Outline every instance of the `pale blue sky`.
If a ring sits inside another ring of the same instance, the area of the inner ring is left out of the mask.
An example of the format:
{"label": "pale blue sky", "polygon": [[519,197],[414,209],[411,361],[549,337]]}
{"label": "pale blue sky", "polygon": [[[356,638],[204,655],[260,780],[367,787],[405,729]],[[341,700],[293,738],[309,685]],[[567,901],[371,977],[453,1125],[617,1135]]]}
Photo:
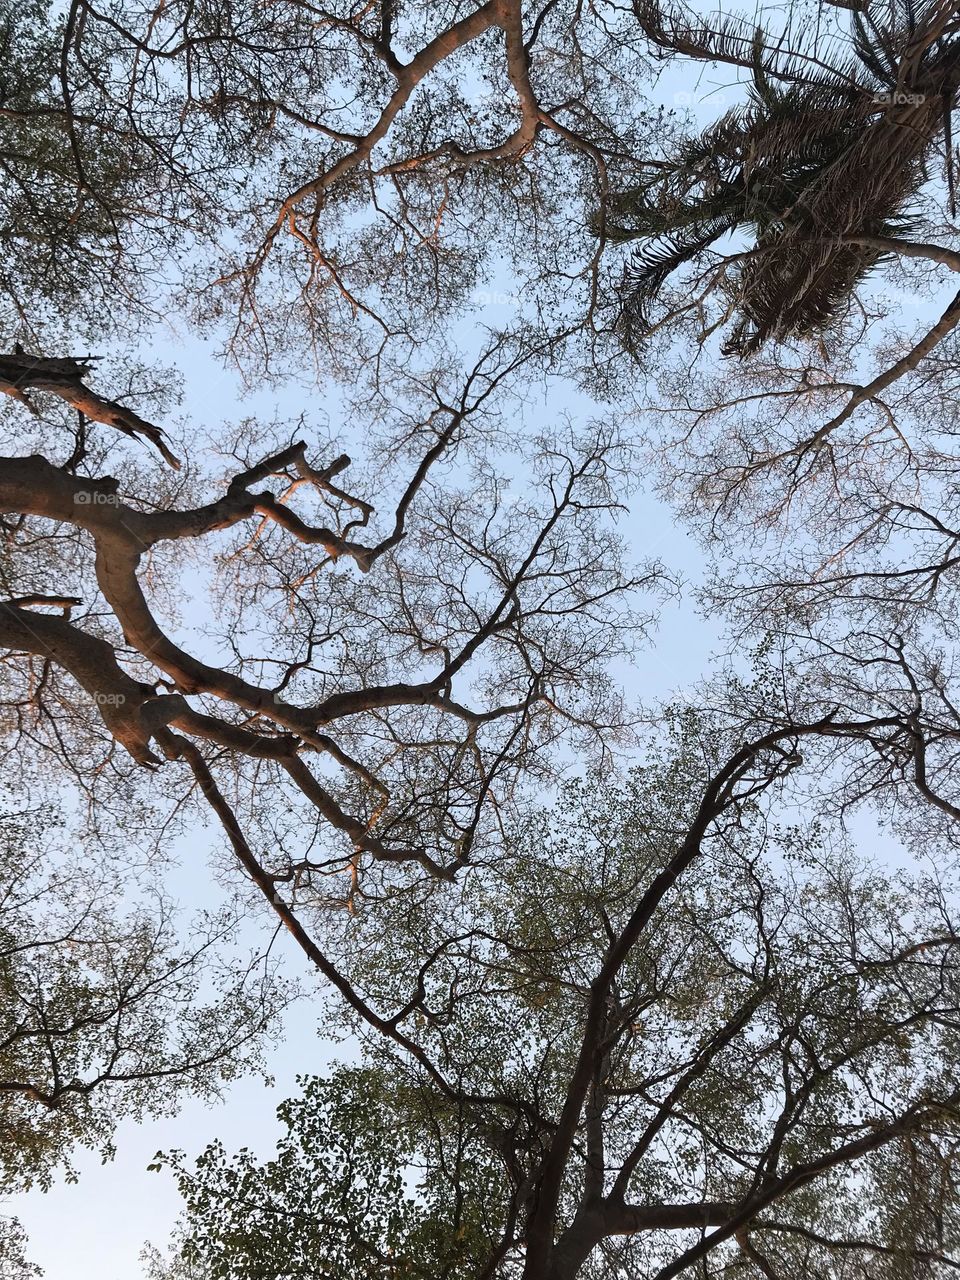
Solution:
{"label": "pale blue sky", "polygon": [[[340,1050],[324,1039],[318,1005],[301,1001],[286,1017],[284,1042],[269,1053],[268,1070],[277,1082],[271,1089],[255,1078],[233,1084],[220,1105],[188,1100],[177,1117],[142,1123],[122,1122],[116,1134],[116,1160],[103,1167],[96,1155],[81,1152],[75,1162],[80,1178],[74,1185],[59,1179],[51,1191],[6,1199],[2,1211],[16,1212],[30,1234],[32,1258],[45,1268],[48,1280],[137,1280],[142,1272],[137,1258],[146,1239],[163,1247],[180,1207],[171,1176],[145,1170],[157,1149],[181,1148],[195,1154],[217,1136],[231,1149],[243,1145],[267,1153],[276,1134],[274,1107],[294,1090],[297,1073],[320,1072]],[[178,346],[165,333],[152,352],[153,359],[178,365],[187,379],[184,407],[194,421],[233,419],[258,411],[295,418],[314,395],[294,385],[244,398],[238,379],[219,364],[212,349],[192,338]],[[632,698],[652,699],[683,688],[707,670],[709,654],[717,639],[710,626],[696,615],[686,594],[683,602],[668,601],[663,607],[657,632],[632,671],[622,673]],[[636,559],[661,558],[670,570],[694,580],[699,576],[700,556],[691,539],[675,526],[666,507],[648,496],[637,496],[621,526]],[[202,852],[217,834],[203,831],[177,845],[180,864],[172,889],[186,911],[209,898],[210,890]],[[548,399],[530,408],[529,428],[548,429],[561,413],[585,414],[588,403],[574,387],[556,383]],[[198,625],[204,617],[204,600],[196,600],[185,612],[185,623]],[[360,445],[346,429],[341,442],[346,452],[357,452]],[[496,279],[486,287],[494,296],[510,291]],[[481,310],[477,319],[491,323],[498,318]],[[294,970],[302,971],[300,955],[293,955]]]}
{"label": "pale blue sky", "polygon": [[[47,1280],[139,1280],[139,1251],[147,1239],[163,1247],[180,1208],[171,1176],[145,1171],[157,1149],[182,1148],[193,1155],[217,1137],[230,1149],[245,1145],[266,1155],[276,1135],[274,1107],[294,1090],[297,1073],[321,1072],[337,1052],[317,1026],[319,1006],[301,1002],[287,1017],[284,1042],[269,1054],[268,1069],[277,1082],[270,1090],[254,1078],[234,1084],[218,1106],[188,1101],[175,1119],[121,1124],[116,1135],[117,1159],[102,1167],[97,1157],[82,1152],[74,1161],[81,1177],[75,1185],[58,1180],[51,1191],[9,1199],[0,1210],[17,1213],[31,1236],[31,1257],[45,1268]],[[292,385],[244,399],[237,379],[217,363],[212,348],[192,337],[178,343],[166,332],[157,338],[152,358],[181,367],[188,381],[184,407],[195,421],[237,418],[258,411],[293,418],[316,396]],[[713,624],[696,614],[688,588],[680,602],[668,601],[662,606],[658,630],[625,679],[631,698],[652,700],[686,688],[709,671],[711,654],[720,641]],[[703,560],[692,539],[677,526],[666,507],[649,495],[636,496],[621,527],[637,560],[658,556],[669,570],[697,582]],[[730,105],[729,76],[719,72],[683,74],[675,70],[661,81],[658,97],[667,105],[689,106],[702,123]],[[200,846],[217,836],[202,832],[178,845],[182,866],[176,877],[176,894],[188,909],[196,891],[204,900],[209,892]],[[531,410],[529,427],[548,429],[562,411],[582,410],[585,402],[574,387],[557,383],[547,399]],[[493,307],[509,305],[510,281],[495,278],[478,284],[478,292],[494,295]],[[345,429],[340,442],[348,453],[356,450],[358,443]],[[205,603],[199,599],[186,621],[200,620]],[[495,323],[497,314],[480,310],[477,321]]]}

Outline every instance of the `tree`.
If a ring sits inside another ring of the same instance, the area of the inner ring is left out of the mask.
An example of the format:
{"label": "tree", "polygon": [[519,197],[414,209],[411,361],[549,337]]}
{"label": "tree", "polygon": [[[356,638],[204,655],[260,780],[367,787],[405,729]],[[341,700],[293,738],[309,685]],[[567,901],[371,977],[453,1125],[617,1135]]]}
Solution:
{"label": "tree", "polygon": [[648,302],[654,301],[668,275],[689,261],[701,259],[716,240],[741,227],[751,230],[753,244],[732,256],[730,270],[717,273],[729,307],[741,315],[724,349],[745,355],[772,339],[823,332],[884,253],[878,243],[905,232],[904,214],[927,178],[930,159],[949,131],[960,81],[960,54],[948,5],[877,4],[851,14],[850,46],[821,58],[816,43],[791,46],[759,28],[749,34],[738,21],[711,28],[637,0],[636,16],[656,46],[695,58],[750,68],[749,103],[726,113],[697,138],[686,141],[666,164],[653,164],[640,186],[615,192],[608,213],[608,236],[619,241],[646,240],[626,278],[625,327],[632,344],[643,338]]}
{"label": "tree", "polygon": [[[678,11],[643,3],[635,11],[652,44],[687,70],[716,62],[743,75],[748,101],[690,139],[649,154],[644,180],[610,195],[605,217],[609,237],[643,241],[620,319],[642,371],[636,403],[662,488],[718,552],[720,566],[709,590],[711,606],[723,605],[744,630],[773,624],[822,656],[857,651],[879,665],[912,646],[912,665],[948,685],[950,663],[935,632],[954,634],[957,530],[954,391],[960,306],[953,277],[960,266],[952,208],[951,118],[956,50],[953,7],[868,6],[851,16],[852,35],[844,36],[818,11],[815,55],[792,26],[779,34],[736,22],[710,26]],[[735,230],[742,242],[722,240]]]}
{"label": "tree", "polygon": [[[75,14],[65,19],[45,0],[0,3],[0,238],[5,262],[0,277],[0,321],[5,332],[35,343],[62,341],[66,332],[74,338],[91,333],[100,341],[130,313],[141,315],[149,296],[145,289],[154,272],[159,242],[153,237],[158,227],[168,242],[179,219],[168,166],[158,169],[156,145],[139,143],[109,102],[72,78],[65,50],[74,37]],[[92,32],[83,52],[88,77],[106,76],[111,56]]]}
{"label": "tree", "polygon": [[27,1261],[24,1251],[26,1243],[24,1232],[17,1218],[0,1218],[0,1277],[4,1280],[31,1280],[43,1274],[41,1270]]}
{"label": "tree", "polygon": [[[275,1158],[264,1163],[213,1144],[194,1165],[172,1156],[186,1207],[176,1255],[202,1280],[271,1280],[284,1275],[547,1278],[732,1274],[766,1277],[948,1275],[958,1262],[956,1021],[960,979],[953,891],[929,875],[882,873],[845,849],[841,825],[829,815],[797,825],[784,821],[783,788],[812,767],[819,737],[857,733],[882,754],[890,748],[887,728],[827,720],[732,749],[731,720],[677,711],[669,743],[660,724],[646,762],[622,782],[593,781],[567,789],[555,810],[529,812],[495,873],[475,871],[461,893],[425,894],[415,912],[358,915],[344,944],[356,958],[350,975],[370,992],[399,1006],[411,984],[417,987],[391,1025],[415,1024],[422,1053],[369,1036],[367,1066],[304,1082],[303,1094],[279,1108],[284,1131]],[[751,704],[761,688],[738,691]]]}
{"label": "tree", "polygon": [[23,811],[7,796],[8,811],[0,817],[0,1166],[7,1191],[48,1185],[55,1170],[70,1166],[71,1151],[82,1144],[110,1155],[113,1131],[121,1117],[170,1113],[186,1090],[209,1096],[235,1074],[256,1065],[264,1035],[287,999],[269,967],[243,956],[230,941],[236,927],[230,912],[208,913],[187,937],[181,936],[169,903],[156,891],[135,894],[136,870],[126,870],[116,850],[97,867],[91,844],[80,859],[63,851],[70,832],[61,809],[49,804]]}
{"label": "tree", "polygon": [[749,103],[729,111],[697,137],[686,141],[666,163],[653,166],[641,185],[614,193],[607,216],[607,234],[616,241],[646,241],[627,273],[624,324],[629,341],[638,342],[648,324],[646,310],[672,272],[698,258],[721,237],[742,227],[752,232],[752,243],[716,275],[728,306],[740,316],[723,350],[747,355],[772,338],[814,335],[829,327],[863,279],[885,255],[881,243],[909,229],[903,217],[929,175],[930,161],[945,137],[951,186],[950,121],[960,87],[960,42],[955,38],[952,6],[897,0],[852,11],[850,45],[820,57],[819,32],[810,44],[775,41],[759,26],[751,35],[735,20],[713,28],[662,10],[656,1],[638,0],[634,11],[654,44],[699,59],[750,68]]}
{"label": "tree", "polygon": [[[326,886],[335,899],[350,900],[368,874],[411,871],[449,878],[468,861],[520,780],[550,773],[549,749],[563,732],[602,751],[624,719],[603,668],[611,656],[629,652],[646,619],[625,602],[631,588],[658,585],[658,566],[633,574],[622,569],[619,543],[608,521],[625,478],[614,438],[543,442],[538,465],[546,504],[502,502],[501,480],[481,463],[471,493],[436,486],[430,472],[481,427],[492,394],[523,368],[527,358],[496,342],[452,396],[437,383],[414,390],[422,400],[397,415],[398,439],[383,447],[386,457],[412,457],[408,478],[393,488],[393,512],[379,521],[369,485],[349,491],[337,479],[350,463],[344,454],[316,458],[306,439],[294,437],[271,449],[251,423],[237,435],[234,472],[211,501],[185,505],[169,483],[86,475],[87,451],[73,439],[71,457],[61,466],[39,455],[4,458],[0,471],[0,507],[18,516],[8,527],[8,598],[0,609],[0,639],[10,652],[8,700],[23,734],[51,753],[84,787],[106,792],[98,761],[128,773],[117,747],[138,767],[178,761],[171,771],[198,787],[227,831],[247,872],[271,898],[280,884]],[[206,545],[222,564],[227,654],[193,653],[163,631],[156,593],[165,579],[176,592],[177,550]],[[228,786],[268,855],[245,851],[231,802],[210,771],[222,759]],[[329,526],[290,505],[293,495],[310,496]],[[36,531],[55,520],[54,570]],[[152,576],[149,600],[138,571],[149,554]],[[65,712],[70,731],[46,713],[54,703]],[[137,417],[133,429],[160,434]]]}
{"label": "tree", "polygon": [[[450,312],[465,306],[503,259],[524,309],[562,330],[591,322],[600,298],[602,244],[587,229],[587,212],[602,204],[609,183],[627,181],[655,123],[640,93],[647,66],[635,22],[613,6],[587,7],[568,1],[525,6],[514,0],[432,6],[393,2],[364,6],[277,0],[257,8],[207,3],[97,5],[77,0],[64,30],[63,57],[72,101],[96,103],[168,176],[149,188],[176,200],[169,230],[184,229],[193,252],[185,270],[205,291],[190,290],[189,310],[229,322],[233,354],[266,370],[290,353],[301,366],[304,342],[317,346],[322,367],[354,377],[358,361],[397,343],[406,352],[426,340],[442,341]],[[62,107],[68,122],[76,112],[68,99]]]}
{"label": "tree", "polygon": [[259,1166],[248,1150],[229,1158],[220,1143],[208,1147],[191,1172],[180,1152],[173,1157],[192,1230],[167,1262],[200,1276],[231,1278],[305,1274],[317,1277],[476,1275],[486,1260],[490,1235],[502,1216],[501,1192],[482,1152],[479,1161],[467,1148],[449,1175],[429,1165],[417,1168],[418,1121],[433,1126],[434,1118],[420,1111],[403,1080],[372,1068],[346,1068],[327,1079],[304,1078],[302,1095],[279,1106],[278,1119],[284,1127],[276,1158]]}
{"label": "tree", "polygon": [[[323,929],[338,930],[336,911],[401,899],[495,854],[501,830],[524,786],[556,777],[555,743],[565,738],[602,760],[630,722],[604,670],[611,657],[630,652],[648,621],[628,597],[637,588],[659,589],[660,569],[627,571],[611,521],[626,485],[622,449],[608,436],[541,443],[538,492],[506,504],[500,479],[479,457],[461,486],[439,484],[433,473],[496,428],[492,396],[525,368],[526,355],[496,342],[452,396],[437,379],[398,411],[393,441],[380,435],[371,476],[344,488],[348,457],[300,436],[268,442],[259,423],[238,429],[229,477],[211,480],[211,498],[186,500],[201,482],[191,471],[132,464],[133,431],[159,441],[157,428],[86,386],[80,362],[39,360],[29,397],[48,456],[32,452],[28,407],[11,398],[6,422],[21,454],[0,462],[0,505],[6,513],[0,634],[7,739],[23,770],[38,760],[77,790],[89,817],[87,835],[141,828],[147,857],[161,858],[170,824],[198,810],[221,824],[228,843],[226,874],[288,930],[311,964],[357,1009],[359,998],[324,951]],[[228,1000],[219,1014],[194,1004],[188,956],[171,953],[162,910],[147,911],[116,930],[89,908],[85,981],[62,955],[18,934],[8,980],[13,1061],[8,1089],[14,1109],[64,1102],[43,1141],[51,1153],[100,1127],[104,1107],[124,1082],[133,1106],[163,1102],[167,1077],[194,1079],[208,1059],[236,1057],[245,1042]],[[205,550],[193,559],[208,572],[208,637],[195,647],[171,634],[184,567],[183,546]],[[188,1007],[182,1047],[146,1030]],[[27,1001],[35,1019],[19,1034],[22,993],[47,984],[48,995]],[[43,1029],[54,1015],[59,1039],[52,1051]],[[74,405],[102,422],[71,424]],[[47,964],[34,980],[29,949]],[[385,518],[375,509],[378,493],[391,503]],[[121,481],[97,464],[120,463]],[[75,927],[52,934],[75,939]]]}
{"label": "tree", "polygon": [[[80,796],[92,838],[140,826],[158,858],[170,823],[201,813],[223,829],[219,869],[327,982],[339,1023],[366,1039],[365,1069],[306,1087],[277,1160],[265,1166],[215,1150],[182,1183],[196,1211],[175,1273],[311,1266],[564,1280],[645,1267],[661,1280],[700,1267],[843,1271],[836,1258],[944,1269],[953,1247],[955,941],[948,885],[917,879],[885,910],[892,884],[775,827],[777,798],[821,809],[826,825],[864,801],[888,805],[915,839],[955,841],[958,715],[948,670],[929,659],[923,620],[829,640],[797,673],[784,661],[715,716],[683,718],[675,750],[656,755],[625,799],[591,790],[572,826],[543,848],[544,819],[517,830],[531,791],[555,785],[570,750],[609,774],[615,747],[633,742],[637,715],[611,683],[610,662],[631,658],[665,578],[658,564],[627,568],[614,523],[643,464],[632,442],[603,422],[527,440],[520,408],[533,374],[556,368],[567,337],[605,326],[607,194],[636,187],[653,123],[642,100],[641,26],[611,7],[489,5],[321,10],[287,0],[251,11],[203,4],[100,8],[78,0],[63,17],[59,94],[48,110],[49,76],[29,90],[28,144],[48,156],[65,134],[83,208],[118,231],[111,245],[164,275],[175,263],[143,252],[156,228],[175,231],[176,278],[207,323],[242,308],[231,346],[273,359],[318,345],[334,371],[357,379],[359,462],[312,422],[263,422],[168,428],[176,374],[144,378],[39,338],[2,355],[0,692],[10,749],[22,768],[41,762]],[[679,328],[703,354],[727,305],[716,278],[737,262],[712,262],[679,300],[663,281],[663,314],[640,359],[665,385],[687,438],[668,458],[708,520],[755,484],[774,494],[759,523],[833,481],[840,448],[870,462],[859,413],[889,417],[887,398],[950,385],[958,304],[864,379],[856,325],[860,267],[836,275],[857,290],[828,340],[771,343],[722,387],[738,428],[703,446],[701,385],[663,354]],[[506,241],[532,284],[532,327],[502,326],[463,362],[445,335],[457,306]],[[94,948],[88,982],[54,964],[49,984],[68,1020],[101,1027],[124,1003],[128,971]],[[134,1076],[146,1105],[169,1060],[148,1047],[85,1075],[71,1062],[67,1109],[84,1134],[100,1123],[76,1102]],[[888,253],[922,273],[960,263],[948,229],[920,241],[895,237],[849,226],[832,263]],[[144,159],[135,201],[83,159],[100,134]],[[143,915],[106,936],[151,976],[155,937]],[[853,1233],[853,1197],[866,1183],[880,1206],[871,1243]],[[36,1103],[57,1093],[28,1052],[41,1037],[13,1037]],[[212,252],[229,260],[218,304],[196,293]],[[816,421],[790,413],[753,432],[755,403],[811,408]],[[808,625],[809,596],[780,600],[777,627]],[[462,61],[498,95],[478,117]],[[281,1192],[304,1213],[278,1240],[273,1224]],[[885,476],[868,491],[886,518],[895,502]],[[14,952],[8,994],[13,1007],[26,986]],[[931,1223],[920,1208],[936,1183],[944,1199]],[[777,861],[785,848],[808,857],[791,875]],[[931,122],[911,144],[925,152],[936,132]],[[931,451],[925,474],[954,474]],[[529,465],[529,491],[505,493]],[[258,1211],[228,1197],[242,1183]]]}

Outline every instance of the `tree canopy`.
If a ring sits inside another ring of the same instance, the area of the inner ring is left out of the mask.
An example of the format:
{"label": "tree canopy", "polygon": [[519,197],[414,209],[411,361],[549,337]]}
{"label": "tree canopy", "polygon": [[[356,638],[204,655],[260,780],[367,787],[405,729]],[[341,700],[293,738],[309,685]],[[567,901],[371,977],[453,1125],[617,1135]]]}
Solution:
{"label": "tree canopy", "polygon": [[[274,942],[356,1055],[282,1105],[273,1157],[222,1142],[157,1159],[183,1191],[186,1212],[170,1251],[148,1254],[145,1267],[172,1280],[280,1280],[280,1276],[557,1280],[720,1275],[940,1280],[956,1268],[958,697],[957,269],[952,120],[960,79],[960,4],[868,0],[717,19],[650,0],[340,4],[110,1],[17,7],[0,2],[0,453],[0,723],[10,802],[0,823],[0,1160],[11,1188],[48,1184],[78,1144],[109,1153],[118,1117],[165,1114],[255,1064],[291,993],[273,967]],[[682,701],[646,701],[636,665],[683,575],[627,535],[637,495],[654,489],[700,538],[708,568],[696,601],[724,631],[728,653]],[[188,920],[173,905],[168,865],[176,838],[204,831],[208,861],[190,872],[219,902]],[[671,89],[721,74],[725,98],[707,123],[670,107]],[[0,1269],[30,1274],[16,1218],[0,1221]],[[215,349],[234,375],[227,403],[195,379]],[[484,306],[501,279],[509,305]]]}
{"label": "tree canopy", "polygon": [[[276,1157],[264,1163],[214,1144],[194,1163],[173,1155],[186,1209],[179,1256],[200,1275],[230,1280],[269,1276],[654,1276],[735,1272],[793,1275],[948,1275],[957,1246],[956,1096],[957,979],[952,911],[942,885],[928,875],[884,874],[841,846],[833,823],[774,824],[762,796],[777,774],[769,759],[755,762],[740,794],[720,806],[710,799],[708,725],[685,713],[671,742],[621,784],[590,783],[567,790],[553,813],[531,812],[497,878],[476,874],[455,919],[433,895],[404,942],[386,954],[375,923],[359,921],[349,942],[361,956],[356,967],[384,1000],[421,965],[417,1024],[436,1070],[374,1044],[370,1066],[305,1080],[302,1094],[278,1109],[283,1131]],[[681,880],[670,852],[678,843],[699,846]],[[703,807],[718,807],[705,831]]]}
{"label": "tree canopy", "polygon": [[[706,61],[725,60],[750,68],[749,103],[729,111],[697,137],[683,140],[674,159],[651,169],[642,185],[612,195],[606,230],[611,240],[647,240],[628,272],[624,319],[628,341],[642,340],[646,303],[655,298],[671,272],[741,225],[753,230],[754,242],[721,284],[738,319],[723,351],[749,354],[773,337],[803,336],[825,332],[884,253],[884,243],[910,230],[909,211],[925,181],[939,145],[947,138],[960,84],[960,48],[943,4],[915,5],[909,0],[852,13],[850,48],[818,47],[819,34],[806,42],[772,45],[760,27],[749,42],[739,24],[689,27],[680,13],[662,12],[656,3],[636,3],[639,21],[658,44]],[[953,156],[948,149],[946,164],[953,199]]]}

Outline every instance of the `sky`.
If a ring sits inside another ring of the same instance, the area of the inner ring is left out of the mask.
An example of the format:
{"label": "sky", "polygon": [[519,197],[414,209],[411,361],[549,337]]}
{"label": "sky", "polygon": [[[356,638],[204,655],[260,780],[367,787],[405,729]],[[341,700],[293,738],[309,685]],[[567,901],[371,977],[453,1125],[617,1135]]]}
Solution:
{"label": "sky", "polygon": [[[147,1240],[163,1249],[181,1206],[171,1175],[146,1171],[157,1149],[182,1149],[196,1155],[216,1137],[231,1151],[243,1145],[266,1157],[277,1134],[274,1111],[278,1103],[295,1091],[297,1074],[323,1071],[345,1048],[331,1043],[318,1023],[318,1005],[303,1001],[287,1014],[283,1041],[267,1054],[267,1071],[275,1080],[271,1088],[255,1077],[235,1082],[217,1105],[187,1100],[177,1116],[143,1123],[121,1122],[116,1133],[116,1158],[104,1166],[96,1155],[79,1152],[74,1161],[79,1177],[75,1184],[58,1179],[51,1190],[0,1200],[0,1212],[16,1213],[30,1235],[30,1257],[44,1268],[47,1280],[141,1280],[140,1251]],[[692,538],[675,523],[667,507],[647,493],[633,497],[620,528],[636,561],[657,557],[688,584],[680,599],[664,601],[653,638],[631,669],[620,672],[631,699],[649,701],[685,690],[708,673],[723,639],[715,623],[698,613],[692,592],[703,571],[703,556]],[[213,346],[190,334],[176,335],[166,330],[156,335],[152,358],[178,366],[187,381],[184,406],[194,420],[237,418],[262,412],[271,417],[296,417],[312,397],[300,383],[250,395],[218,359]],[[729,105],[733,97],[714,74],[686,79],[676,73],[660,87],[665,103],[688,108],[704,123]],[[217,839],[213,831],[196,833],[178,845],[181,862],[175,889],[185,908],[206,891],[204,861],[197,846]],[[547,432],[563,411],[586,417],[590,404],[572,384],[556,381],[544,400],[531,406],[528,427]],[[478,322],[497,323],[496,308],[513,305],[510,280],[494,279],[477,283]],[[196,597],[184,611],[186,628],[202,623],[206,601]],[[357,449],[347,420],[340,438],[345,452]],[[864,833],[882,851],[880,837]]]}
{"label": "sky", "polygon": [[[277,1133],[274,1111],[279,1102],[296,1091],[296,1075],[321,1072],[346,1049],[327,1040],[314,1002],[299,1002],[285,1016],[283,1041],[268,1052],[266,1070],[275,1081],[271,1088],[255,1077],[235,1082],[217,1104],[186,1100],[178,1116],[143,1122],[122,1121],[116,1132],[116,1158],[104,1166],[95,1153],[80,1152],[75,1156],[76,1183],[58,1178],[51,1190],[0,1199],[0,1212],[16,1213],[30,1235],[30,1258],[44,1268],[47,1280],[139,1280],[143,1271],[138,1257],[146,1240],[163,1249],[181,1205],[171,1175],[146,1171],[157,1150],[182,1149],[195,1155],[216,1137],[230,1150],[245,1146],[268,1156]],[[184,410],[198,423],[268,412],[270,417],[297,417],[310,397],[301,384],[245,395],[239,379],[219,362],[213,347],[188,334],[178,339],[159,333],[151,358],[179,367],[185,378]],[[696,611],[688,590],[680,601],[665,601],[651,642],[641,653],[632,669],[619,672],[632,699],[654,699],[683,689],[706,672],[720,636]],[[700,577],[703,560],[693,540],[674,524],[666,507],[648,495],[637,495],[619,527],[636,561],[657,558],[692,587]],[[176,849],[180,864],[172,891],[186,911],[206,892],[203,848],[218,837],[211,829],[181,840]],[[562,412],[585,418],[591,404],[573,385],[557,381],[545,399],[531,406],[528,425],[532,431],[548,430]],[[496,323],[495,308],[511,305],[509,282],[494,279],[478,287],[478,322]],[[198,593],[184,606],[184,630],[202,624],[206,605]],[[347,422],[341,439],[346,452],[358,449]],[[299,955],[291,949],[293,972],[302,964]],[[183,589],[188,593],[197,586],[186,578]]]}

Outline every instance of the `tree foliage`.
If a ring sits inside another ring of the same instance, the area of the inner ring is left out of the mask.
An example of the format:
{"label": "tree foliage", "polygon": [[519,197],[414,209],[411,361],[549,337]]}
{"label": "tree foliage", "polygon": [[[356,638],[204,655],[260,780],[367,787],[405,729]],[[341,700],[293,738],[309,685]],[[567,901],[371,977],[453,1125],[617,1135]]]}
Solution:
{"label": "tree foliage", "polygon": [[393,2],[363,6],[276,0],[255,9],[211,3],[142,4],[136,0],[106,9],[86,1],[72,6],[63,48],[68,98],[60,106],[68,125],[88,98],[110,112],[127,145],[157,166],[144,185],[161,200],[158,212],[191,253],[177,273],[189,286],[187,306],[208,320],[227,317],[233,354],[265,371],[292,355],[300,363],[303,344],[318,347],[323,366],[353,377],[357,362],[398,343],[407,354],[425,340],[443,341],[449,315],[464,307],[506,258],[514,293],[560,328],[596,314],[601,256],[585,222],[615,174],[632,172],[653,121],[637,89],[645,68],[637,25],[611,7],[547,2],[532,9],[513,0],[426,5]]}
{"label": "tree foliage", "polygon": [[32,1280],[43,1272],[26,1258],[26,1238],[22,1226],[16,1218],[4,1217],[0,1219],[0,1277],[4,1280]]}
{"label": "tree foliage", "polygon": [[181,1153],[173,1157],[191,1228],[174,1260],[191,1272],[224,1280],[251,1280],[255,1277],[306,1274],[317,1277],[412,1277],[476,1275],[486,1260],[486,1251],[502,1215],[502,1192],[488,1158],[465,1145],[452,1169],[433,1166],[437,1153],[429,1148],[421,1154],[422,1125],[434,1128],[438,1119],[423,1109],[405,1081],[371,1068],[345,1068],[328,1079],[304,1078],[302,1095],[281,1104],[277,1118],[284,1129],[275,1159],[260,1165],[246,1149],[229,1158],[221,1144],[212,1144],[189,1170]]}
{"label": "tree foliage", "polygon": [[85,46],[86,81],[70,75],[67,52],[76,33],[76,17],[42,0],[6,1],[0,7],[0,238],[4,259],[0,280],[0,315],[5,332],[43,343],[91,334],[100,342],[104,335],[127,330],[128,316],[143,314],[143,286],[152,276],[159,244],[173,236],[179,218],[170,169],[159,163],[155,144],[138,140],[103,95],[91,90],[91,82],[108,75],[113,52],[94,36]]}
{"label": "tree foliage", "polygon": [[120,1117],[171,1112],[186,1089],[208,1097],[238,1072],[255,1066],[264,1034],[284,1000],[269,971],[254,964],[231,971],[229,941],[234,927],[228,912],[198,920],[191,936],[178,929],[169,903],[156,892],[134,894],[135,869],[124,875],[116,852],[97,867],[90,848],[85,859],[68,855],[69,829],[63,810],[47,803],[31,810],[9,809],[0,826],[0,1168],[8,1191],[49,1185],[53,1173],[70,1165],[71,1152],[79,1146],[95,1147],[108,1157],[113,1133]]}
{"label": "tree foliage", "polygon": [[644,0],[635,6],[640,23],[658,45],[703,60],[728,62],[750,69],[749,101],[725,113],[699,136],[685,140],[667,162],[652,168],[641,185],[615,193],[610,203],[606,228],[612,240],[645,242],[626,274],[624,319],[629,342],[639,341],[648,322],[646,310],[671,274],[737,228],[748,229],[751,241],[722,278],[722,291],[739,318],[723,350],[747,355],[771,339],[817,334],[830,326],[866,276],[884,256],[879,241],[902,235],[911,224],[903,217],[929,176],[930,160],[949,131],[960,80],[960,51],[945,5],[893,1],[852,12],[849,44],[824,48],[821,36],[774,42],[760,26],[751,34],[735,20],[711,29]]}
{"label": "tree foliage", "polygon": [[[372,1040],[369,1066],[305,1081],[302,1095],[279,1108],[283,1130],[276,1158],[265,1162],[212,1145],[194,1165],[173,1157],[186,1207],[179,1252],[199,1276],[232,1280],[289,1275],[575,1277],[717,1275],[949,1275],[957,1246],[956,1122],[958,973],[953,888],[933,877],[883,873],[846,850],[835,822],[776,823],[762,773],[696,837],[712,769],[708,739],[720,726],[683,713],[672,741],[621,783],[589,782],[565,791],[556,811],[531,811],[497,876],[476,873],[457,904],[431,896],[402,930],[395,915],[385,952],[381,920],[362,916],[351,933],[356,976],[386,1000],[420,968],[419,1035],[435,1070]],[[695,838],[697,859],[677,875],[675,850]],[[583,1074],[583,1093],[575,1114],[569,1106]]]}
{"label": "tree foliage", "polygon": [[[174,1256],[146,1259],[155,1276],[263,1280],[287,1274],[556,1280],[715,1275],[939,1280],[956,1267],[956,855],[960,717],[949,650],[957,626],[956,301],[908,326],[870,292],[872,273],[929,288],[960,268],[951,204],[950,119],[957,88],[956,5],[866,7],[826,54],[785,31],[710,25],[647,3],[318,6],[298,0],[246,5],[76,1],[63,9],[0,9],[0,222],[10,347],[0,355],[0,690],[4,750],[26,788],[44,771],[77,811],[76,858],[41,840],[13,805],[0,868],[0,1156],[15,1183],[45,1182],[76,1141],[107,1149],[117,1114],[158,1112],[242,1066],[276,996],[255,967],[223,975],[235,918],[207,918],[195,939],[175,935],[163,892],[133,893],[126,842],[161,876],[171,836],[200,821],[215,827],[215,872],[323,979],[333,1029],[356,1037],[364,1056],[282,1106],[278,1153],[173,1157],[187,1213]],[[722,557],[708,595],[734,617],[735,678],[697,691],[702,710],[637,709],[613,678],[649,639],[668,578],[658,561],[632,565],[617,521],[647,475],[658,478]],[[319,369],[328,412],[223,421],[208,403],[176,419],[177,371],[142,366],[133,326],[149,313],[210,332],[252,378]],[[648,102],[656,60],[733,68],[752,99],[696,135]],[[878,810],[936,869],[881,873],[846,843],[846,819]],[[555,374],[578,376],[615,405],[529,430],[525,411]],[[518,306],[492,329],[456,330],[472,289],[502,270]],[[623,242],[641,238],[642,345],[618,326]],[[549,811],[530,802],[559,784],[573,757],[589,779]],[[646,756],[625,782],[613,768],[644,722]],[[120,340],[82,355],[77,333]],[[751,240],[724,253],[721,235],[746,229]],[[22,1266],[17,1227],[3,1256]]]}

